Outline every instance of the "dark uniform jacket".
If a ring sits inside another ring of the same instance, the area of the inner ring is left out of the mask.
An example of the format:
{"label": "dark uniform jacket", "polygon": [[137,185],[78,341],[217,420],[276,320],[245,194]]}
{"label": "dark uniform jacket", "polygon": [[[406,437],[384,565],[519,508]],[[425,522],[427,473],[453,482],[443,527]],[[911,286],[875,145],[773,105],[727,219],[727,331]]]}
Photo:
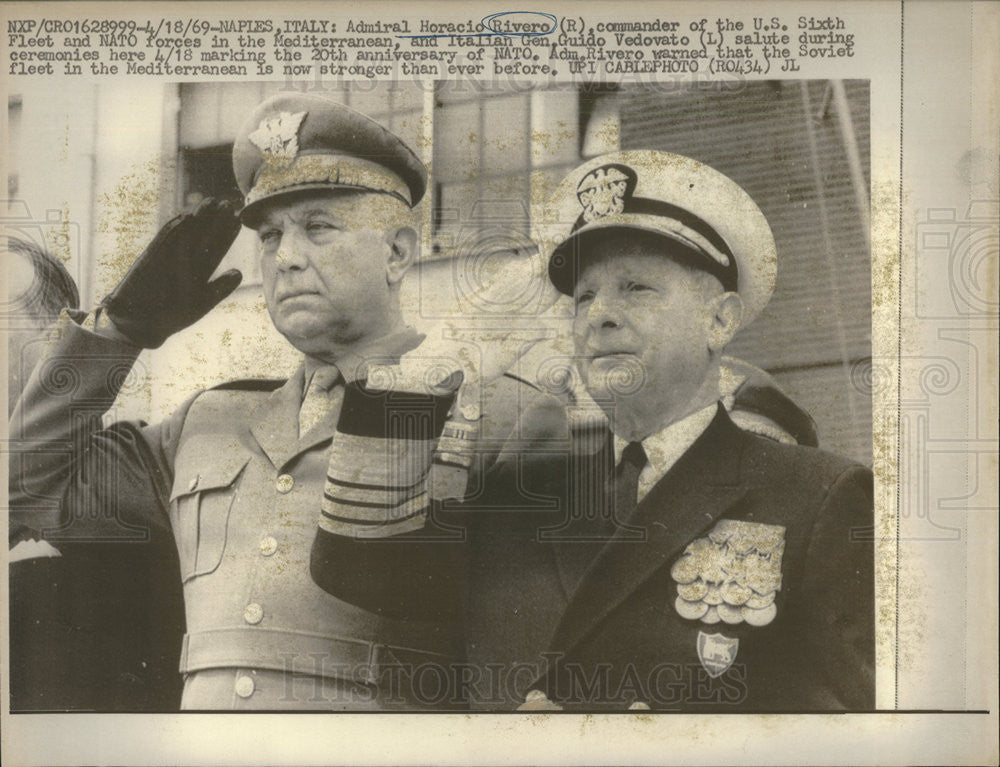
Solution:
{"label": "dark uniform jacket", "polygon": [[507,512],[484,507],[473,515],[473,574],[469,589],[478,596],[469,627],[471,661],[495,668],[482,709],[515,706],[532,687],[569,710],[623,710],[636,703],[663,710],[778,711],[874,708],[873,491],[870,470],[817,449],[783,445],[739,430],[721,407],[711,425],[641,501],[629,519],[608,523],[614,455],[609,434],[573,439],[572,449],[560,452],[552,442],[503,463],[493,476],[494,495],[506,498]]}
{"label": "dark uniform jacket", "polygon": [[[126,422],[100,430],[100,415],[110,407],[136,352],[63,321],[57,345],[36,369],[12,417],[11,434],[19,448],[11,457],[11,500],[15,522],[39,528],[38,513],[63,508],[63,523],[93,539],[118,540],[148,533],[150,527],[172,532],[177,547],[184,592],[187,631],[179,658],[185,681],[182,706],[189,709],[367,709],[460,706],[460,699],[435,694],[436,678],[427,678],[428,694],[415,694],[410,681],[389,674],[390,690],[382,689],[387,670],[462,660],[461,592],[465,585],[462,537],[428,543],[342,541],[332,558],[327,544],[318,563],[326,569],[326,589],[319,587],[310,571],[330,453],[339,413],[333,412],[304,435],[298,436],[298,416],[305,384],[302,370],[282,385],[226,387],[197,393],[161,423],[148,426]],[[526,388],[506,378],[508,405],[489,408],[494,416],[482,422],[485,436],[510,430]],[[384,461],[387,453],[378,451],[369,460]],[[480,454],[480,464],[493,459]]]}
{"label": "dark uniform jacket", "polygon": [[176,711],[180,704],[182,681],[177,671],[184,628],[184,613],[176,549],[169,534],[151,528],[148,541],[94,542],[70,539],[57,542],[61,556],[20,560],[9,565],[10,704],[12,711],[121,711],[135,712]]}

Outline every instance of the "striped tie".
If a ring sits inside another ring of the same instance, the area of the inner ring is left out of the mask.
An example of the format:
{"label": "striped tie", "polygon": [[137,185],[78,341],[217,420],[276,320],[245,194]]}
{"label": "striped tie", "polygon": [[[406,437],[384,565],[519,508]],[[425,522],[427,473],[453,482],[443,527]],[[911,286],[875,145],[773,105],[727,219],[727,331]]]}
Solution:
{"label": "striped tie", "polygon": [[329,413],[338,397],[333,396],[342,394],[342,389],[338,388],[334,390],[335,385],[340,379],[339,369],[333,365],[317,368],[313,375],[299,413],[299,436],[305,435]]}

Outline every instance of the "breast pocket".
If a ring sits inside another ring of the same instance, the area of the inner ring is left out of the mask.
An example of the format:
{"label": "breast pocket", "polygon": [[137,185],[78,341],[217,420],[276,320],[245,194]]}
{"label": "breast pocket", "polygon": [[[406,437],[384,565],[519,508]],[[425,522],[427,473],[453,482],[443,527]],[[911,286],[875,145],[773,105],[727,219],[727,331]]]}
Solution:
{"label": "breast pocket", "polygon": [[183,582],[215,571],[220,565],[226,545],[229,515],[239,487],[239,478],[249,459],[245,456],[220,461],[218,456],[208,465],[203,454],[200,461],[195,457],[185,461],[178,458],[170,501],[171,522],[178,549]]}

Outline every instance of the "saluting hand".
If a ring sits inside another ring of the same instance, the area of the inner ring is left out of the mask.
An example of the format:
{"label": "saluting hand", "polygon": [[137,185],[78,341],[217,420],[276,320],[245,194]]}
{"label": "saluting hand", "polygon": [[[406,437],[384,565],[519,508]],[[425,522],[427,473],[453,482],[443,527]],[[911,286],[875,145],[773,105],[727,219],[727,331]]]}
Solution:
{"label": "saluting hand", "polygon": [[115,289],[104,298],[102,305],[117,331],[136,345],[146,348],[158,348],[171,335],[199,320],[240,285],[242,274],[236,269],[228,270],[214,280],[208,280],[231,246],[241,228],[233,203],[208,198],[191,213],[179,215],[166,224],[138,258]]}

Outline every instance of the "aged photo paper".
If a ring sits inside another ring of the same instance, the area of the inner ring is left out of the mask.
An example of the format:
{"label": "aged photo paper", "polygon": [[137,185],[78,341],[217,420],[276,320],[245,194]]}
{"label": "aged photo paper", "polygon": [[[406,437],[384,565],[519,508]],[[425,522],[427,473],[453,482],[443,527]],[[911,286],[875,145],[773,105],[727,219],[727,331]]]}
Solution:
{"label": "aged photo paper", "polygon": [[[1000,235],[1000,5],[988,2],[557,2],[532,7],[434,1],[416,3],[2,2],[3,155],[4,353],[8,392],[5,516],[11,534],[3,580],[0,734],[4,764],[997,764],[999,239]],[[676,282],[715,298],[712,330],[700,330],[698,309],[642,309]],[[697,394],[650,429],[688,386]],[[704,365],[707,386],[683,367]],[[644,449],[626,483],[633,446]]]}

